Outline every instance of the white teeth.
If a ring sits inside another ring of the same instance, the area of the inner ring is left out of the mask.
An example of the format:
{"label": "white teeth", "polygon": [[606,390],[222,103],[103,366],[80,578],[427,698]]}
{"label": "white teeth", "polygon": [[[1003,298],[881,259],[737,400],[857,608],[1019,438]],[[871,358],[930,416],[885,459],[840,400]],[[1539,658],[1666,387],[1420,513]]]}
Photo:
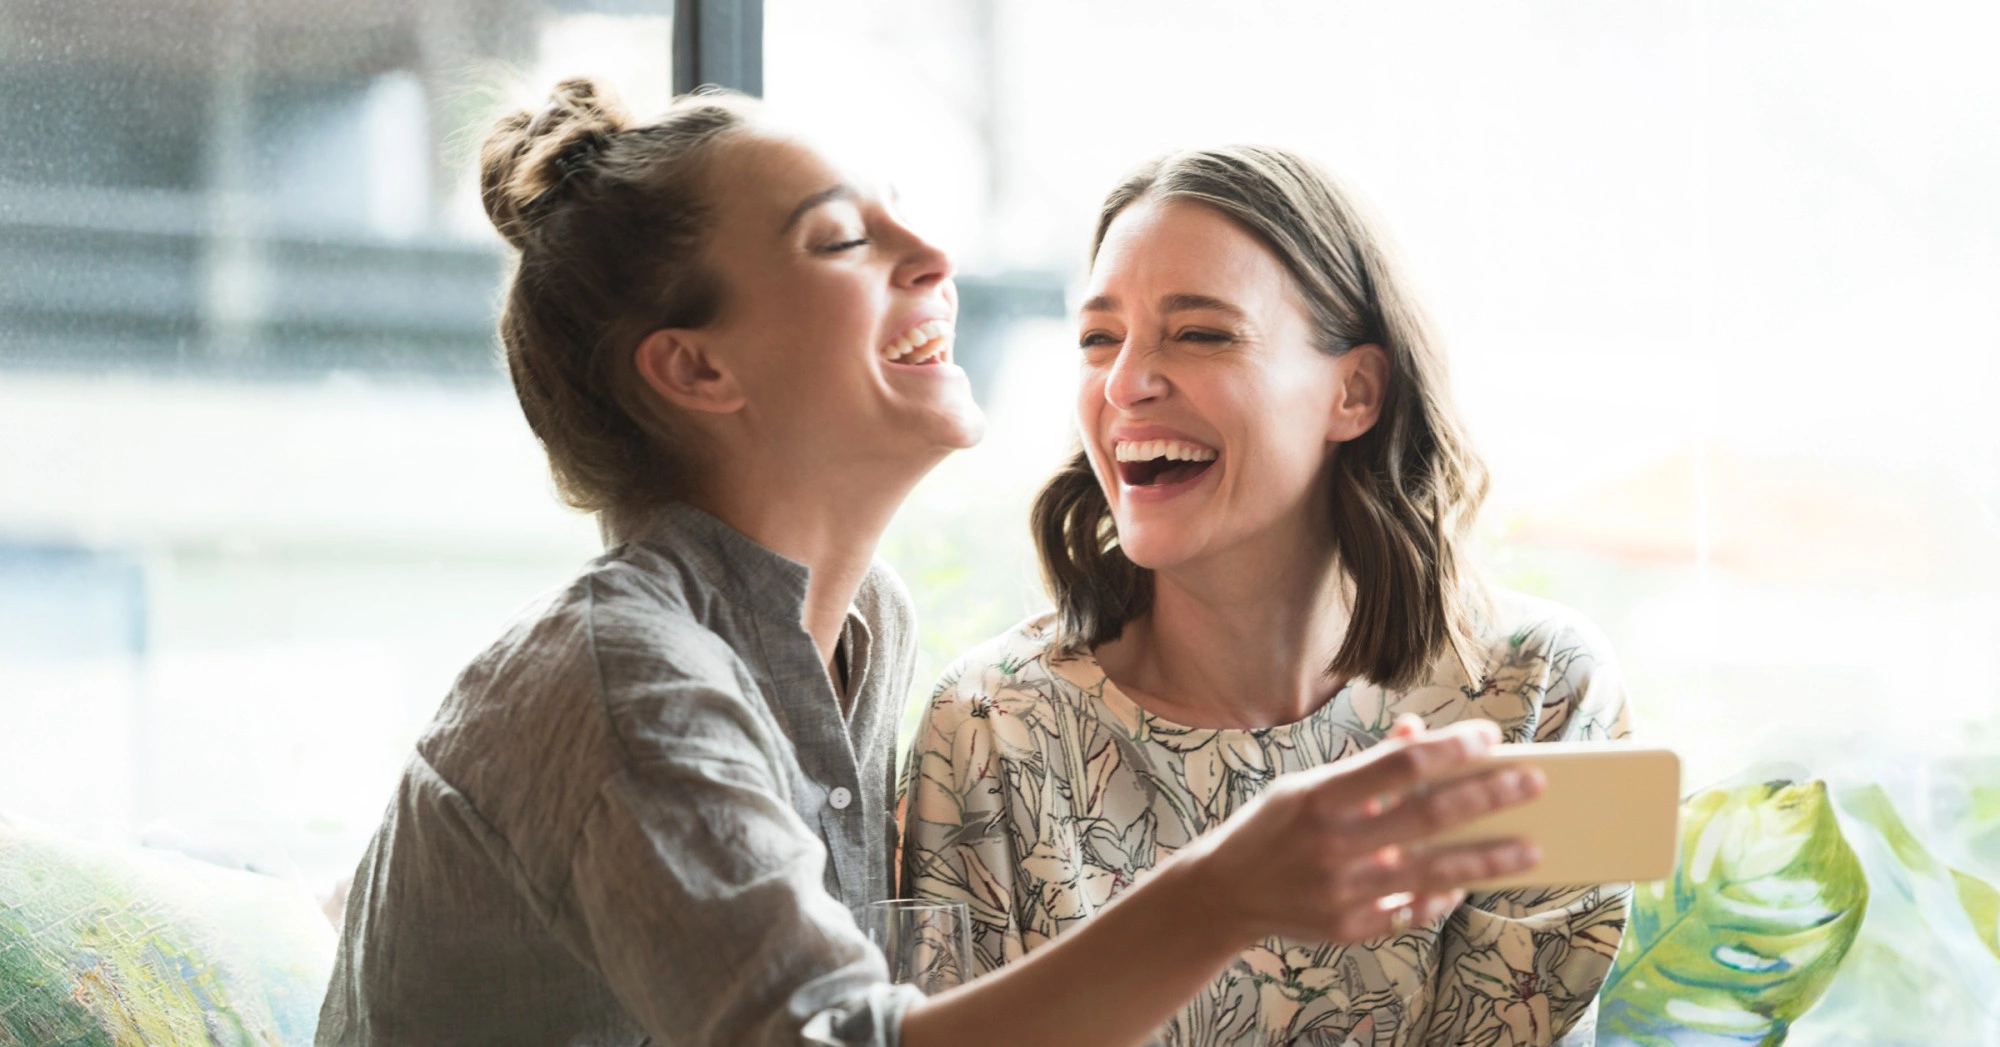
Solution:
{"label": "white teeth", "polygon": [[1214,460],[1218,453],[1212,449],[1188,442],[1168,439],[1145,441],[1119,441],[1114,444],[1114,459],[1121,462],[1146,461],[1163,458],[1170,460],[1197,462]]}
{"label": "white teeth", "polygon": [[[883,349],[881,355],[886,361],[922,363],[941,356],[948,348],[954,332],[954,326],[949,320],[930,320],[915,327],[893,343]],[[931,351],[907,362],[904,358],[927,346],[932,346]]]}

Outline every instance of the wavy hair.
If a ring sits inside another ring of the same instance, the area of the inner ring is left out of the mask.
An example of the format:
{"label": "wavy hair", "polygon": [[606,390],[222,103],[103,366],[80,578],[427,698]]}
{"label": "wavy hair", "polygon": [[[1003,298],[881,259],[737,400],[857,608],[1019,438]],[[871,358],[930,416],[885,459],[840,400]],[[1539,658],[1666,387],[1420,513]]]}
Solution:
{"label": "wavy hair", "polygon": [[[1270,147],[1236,146],[1174,153],[1139,167],[1109,194],[1100,209],[1089,256],[1093,265],[1109,227],[1126,208],[1143,199],[1190,201],[1219,210],[1273,251],[1285,266],[1306,305],[1317,349],[1335,357],[1372,342],[1389,360],[1390,375],[1378,421],[1367,433],[1339,447],[1332,469],[1329,518],[1336,554],[1353,593],[1350,624],[1329,671],[1395,688],[1417,683],[1440,656],[1453,655],[1475,682],[1481,672],[1474,639],[1474,613],[1485,594],[1469,564],[1469,530],[1489,486],[1484,464],[1472,449],[1449,393],[1445,358],[1382,237],[1327,173],[1294,152]],[[1075,654],[1115,638],[1153,603],[1153,575],[1123,554],[1106,497],[1084,453],[1079,449],[1040,491],[1030,516],[1047,587],[1057,607],[1057,648]]]}

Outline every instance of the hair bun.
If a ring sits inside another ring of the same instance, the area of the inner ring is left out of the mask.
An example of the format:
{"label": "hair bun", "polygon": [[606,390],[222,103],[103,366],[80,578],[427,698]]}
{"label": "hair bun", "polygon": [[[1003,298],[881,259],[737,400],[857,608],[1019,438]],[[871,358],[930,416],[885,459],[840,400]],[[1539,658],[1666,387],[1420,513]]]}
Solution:
{"label": "hair bun", "polygon": [[569,78],[558,83],[539,112],[518,111],[499,119],[481,150],[481,196],[487,213],[497,230],[518,249],[531,240],[535,217],[579,175],[587,173],[593,160],[610,144],[611,136],[631,125],[630,115],[614,94],[590,78]]}

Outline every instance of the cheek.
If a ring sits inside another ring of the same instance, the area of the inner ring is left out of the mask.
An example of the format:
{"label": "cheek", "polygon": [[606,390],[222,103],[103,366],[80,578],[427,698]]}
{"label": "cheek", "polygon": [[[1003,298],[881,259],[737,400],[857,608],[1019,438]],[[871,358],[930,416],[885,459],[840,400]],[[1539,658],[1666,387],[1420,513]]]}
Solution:
{"label": "cheek", "polygon": [[803,385],[817,384],[852,385],[867,374],[881,323],[880,313],[865,299],[822,286],[807,287],[772,310],[771,347],[775,350],[774,361],[783,372],[779,377]]}
{"label": "cheek", "polygon": [[845,391],[859,384],[857,360],[854,353],[838,351],[827,331],[786,321],[767,325],[758,331],[754,361],[744,376],[757,400],[791,417],[804,419],[853,400]]}
{"label": "cheek", "polygon": [[860,339],[871,342],[883,317],[885,305],[877,289],[856,272],[828,268],[794,273],[788,279],[770,281],[758,305],[771,317],[775,325],[784,325],[789,337],[803,345],[836,346]]}
{"label": "cheek", "polygon": [[1075,405],[1075,416],[1085,434],[1094,432],[1091,426],[1100,415],[1103,404],[1103,381],[1102,374],[1087,366],[1082,369],[1077,387],[1077,397]]}
{"label": "cheek", "polygon": [[1277,460],[1277,466],[1287,481],[1287,492],[1295,496],[1311,488],[1317,479],[1327,458],[1329,446],[1323,439],[1308,438],[1317,434],[1295,433],[1275,449],[1274,456]]}
{"label": "cheek", "polygon": [[1230,407],[1243,426],[1239,440],[1243,450],[1243,470],[1257,490],[1280,501],[1291,501],[1314,482],[1330,450],[1325,438],[1329,391],[1323,394],[1309,376],[1301,375],[1302,385],[1288,388],[1278,385],[1247,392]]}
{"label": "cheek", "polygon": [[1103,370],[1085,365],[1081,371],[1076,389],[1076,398],[1073,417],[1079,434],[1087,445],[1094,445],[1103,435],[1102,429],[1107,408],[1105,397],[1105,376]]}

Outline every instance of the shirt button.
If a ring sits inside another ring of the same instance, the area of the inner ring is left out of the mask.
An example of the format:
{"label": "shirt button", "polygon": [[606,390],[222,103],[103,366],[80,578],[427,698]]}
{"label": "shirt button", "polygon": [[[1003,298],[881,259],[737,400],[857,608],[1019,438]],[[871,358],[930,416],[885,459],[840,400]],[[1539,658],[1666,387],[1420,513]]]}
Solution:
{"label": "shirt button", "polygon": [[845,787],[836,787],[828,794],[828,801],[831,807],[837,810],[843,810],[850,806],[852,799],[852,793]]}

